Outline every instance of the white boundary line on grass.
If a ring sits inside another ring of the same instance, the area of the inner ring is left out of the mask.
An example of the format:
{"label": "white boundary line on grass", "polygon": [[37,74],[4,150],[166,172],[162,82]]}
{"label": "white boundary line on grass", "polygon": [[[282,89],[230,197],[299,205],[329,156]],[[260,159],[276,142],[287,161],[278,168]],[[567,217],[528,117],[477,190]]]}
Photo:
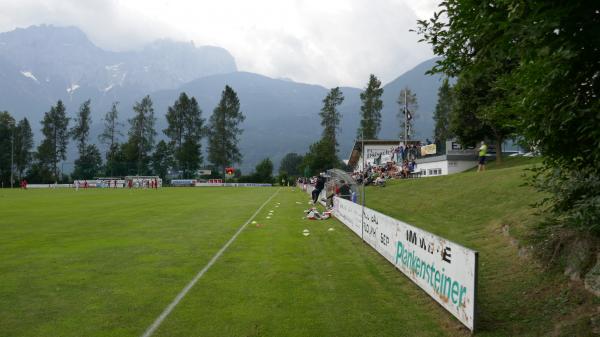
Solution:
{"label": "white boundary line on grass", "polygon": [[278,188],[256,211],[238,230],[212,258],[205,267],[200,270],[196,275],[179,293],[175,298],[146,330],[141,337],[151,337],[153,334],[172,311],[186,295],[197,282],[218,259],[245,228],[258,214],[264,207],[269,202],[277,195],[281,188]]}

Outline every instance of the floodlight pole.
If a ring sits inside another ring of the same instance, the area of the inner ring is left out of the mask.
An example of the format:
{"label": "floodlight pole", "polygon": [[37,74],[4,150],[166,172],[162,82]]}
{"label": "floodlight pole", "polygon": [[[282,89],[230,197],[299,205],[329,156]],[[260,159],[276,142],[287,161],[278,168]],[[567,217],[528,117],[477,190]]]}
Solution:
{"label": "floodlight pole", "polygon": [[365,199],[366,195],[365,190],[365,157],[366,153],[364,147],[364,134],[362,129],[361,131],[361,142],[362,164],[362,172],[363,176],[361,180],[362,180],[362,195],[361,199],[362,203],[361,216],[361,238],[364,242],[364,217]]}
{"label": "floodlight pole", "polygon": [[10,176],[10,180],[11,190],[13,187],[14,174],[13,176],[14,169],[14,145],[15,131],[16,127],[15,127],[14,123],[12,123],[12,127],[11,146],[11,163]]}
{"label": "floodlight pole", "polygon": [[405,119],[404,132],[404,145],[405,149],[407,147],[408,137],[408,111],[407,92],[408,88],[405,88],[405,94],[404,96],[405,100],[404,115]]}

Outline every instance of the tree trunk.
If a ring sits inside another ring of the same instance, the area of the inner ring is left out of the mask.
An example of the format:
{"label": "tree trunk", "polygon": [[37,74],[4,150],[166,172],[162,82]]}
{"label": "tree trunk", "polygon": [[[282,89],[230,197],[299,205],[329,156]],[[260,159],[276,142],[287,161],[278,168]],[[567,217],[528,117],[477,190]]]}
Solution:
{"label": "tree trunk", "polygon": [[501,165],[502,163],[502,148],[503,140],[501,137],[497,137],[496,140],[496,161],[497,165]]}

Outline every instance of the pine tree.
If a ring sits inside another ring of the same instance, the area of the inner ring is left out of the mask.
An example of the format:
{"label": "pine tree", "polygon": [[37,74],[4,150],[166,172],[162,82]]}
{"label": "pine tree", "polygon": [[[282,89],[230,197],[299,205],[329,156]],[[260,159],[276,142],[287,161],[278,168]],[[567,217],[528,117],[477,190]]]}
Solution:
{"label": "pine tree", "polygon": [[183,171],[183,175],[187,178],[193,176],[194,172],[199,168],[202,162],[201,149],[201,140],[205,132],[204,127],[204,119],[200,117],[202,112],[195,98],[189,98],[186,93],[181,93],[179,97],[175,102],[173,106],[168,108],[166,117],[168,124],[168,128],[163,131],[171,140],[171,142],[175,148],[175,156],[177,168]]}
{"label": "pine tree", "polygon": [[413,120],[415,119],[418,106],[416,94],[412,92],[409,87],[406,87],[400,91],[399,96],[397,102],[399,105],[399,110],[397,114],[397,118],[399,119],[400,130],[400,135],[403,139],[410,140],[413,133]]}
{"label": "pine tree", "polygon": [[173,167],[173,149],[162,139],[157,145],[155,150],[152,156],[152,163],[153,173],[159,176],[165,181],[169,168]]}
{"label": "pine tree", "polygon": [[286,174],[289,176],[298,176],[302,174],[300,167],[303,161],[303,156],[296,153],[287,153],[282,159],[280,163],[279,170],[279,175]]}
{"label": "pine tree", "polygon": [[209,137],[209,159],[211,163],[222,170],[223,178],[225,175],[225,168],[234,163],[241,163],[242,157],[238,147],[239,137],[243,131],[240,127],[245,118],[243,114],[240,110],[240,103],[236,93],[231,87],[226,86],[222,93],[220,102],[214,110],[210,120]]}
{"label": "pine tree", "polygon": [[148,94],[140,102],[136,102],[133,109],[136,114],[133,118],[128,120],[130,124],[129,137],[126,153],[127,161],[136,163],[136,174],[144,174],[149,172],[149,168],[150,154],[154,145],[154,138],[156,135],[154,128],[155,121],[153,105],[151,98]]}
{"label": "pine tree", "polygon": [[446,77],[443,82],[438,91],[438,101],[434,113],[434,117],[435,124],[434,135],[436,143],[443,143],[447,140],[453,137],[453,136],[450,130],[450,116],[452,109],[453,101],[452,90]]}
{"label": "pine tree", "polygon": [[14,118],[6,111],[0,113],[0,180],[4,186],[10,185],[11,167],[11,151],[16,129]]}
{"label": "pine tree", "polygon": [[14,143],[14,162],[18,180],[22,179],[26,170],[30,167],[32,158],[33,138],[32,130],[27,118],[23,118],[17,125]]}
{"label": "pine tree", "polygon": [[75,125],[71,128],[70,133],[72,139],[76,141],[79,154],[79,158],[75,160],[75,165],[73,173],[73,177],[76,179],[91,179],[96,175],[101,165],[101,158],[99,151],[95,145],[89,145],[88,141],[91,122],[91,111],[90,107],[91,101],[87,100],[81,105],[76,118],[75,119]]}
{"label": "pine tree", "polygon": [[332,151],[333,145],[329,139],[325,138],[309,146],[309,150],[303,158],[302,168],[306,174],[317,174],[332,168],[340,167],[340,162],[335,153]]}
{"label": "pine tree", "polygon": [[59,162],[66,159],[66,152],[69,138],[68,127],[69,119],[66,115],[66,108],[60,99],[56,105],[51,107],[50,111],[46,112],[42,121],[42,131],[44,138],[38,147],[37,154],[38,163],[42,171],[50,171],[55,182],[59,180],[58,166]]}
{"label": "pine tree", "polygon": [[377,139],[377,137],[381,127],[381,111],[383,107],[383,103],[381,99],[383,92],[383,88],[380,87],[381,83],[375,75],[371,74],[366,88],[360,95],[362,103],[361,110],[361,118],[360,125],[357,131],[357,139],[361,138],[366,139]]}
{"label": "pine tree", "polygon": [[87,144],[85,149],[82,153],[79,158],[75,160],[75,167],[72,175],[74,179],[91,179],[95,177],[101,169],[102,161],[101,154],[99,150],[96,145],[92,144]]}
{"label": "pine tree", "polygon": [[70,131],[70,135],[77,143],[78,150],[80,157],[85,155],[85,151],[87,148],[87,142],[88,140],[91,121],[91,111],[90,107],[91,101],[87,100],[81,105],[76,118],[74,119],[75,124]]}
{"label": "pine tree", "polygon": [[273,175],[272,177],[273,169],[273,162],[268,158],[264,158],[255,168],[254,178],[253,180],[258,183],[273,183]]}
{"label": "pine tree", "polygon": [[117,153],[119,150],[119,137],[123,135],[119,128],[124,125],[118,121],[118,109],[117,111],[118,102],[113,102],[112,105],[111,110],[107,112],[104,118],[104,130],[99,136],[99,140],[108,147],[106,154],[106,174],[113,176],[115,170]]}
{"label": "pine tree", "polygon": [[337,87],[330,90],[330,91],[323,101],[323,106],[319,114],[321,117],[321,124],[323,127],[322,140],[327,140],[327,144],[330,146],[329,152],[330,150],[334,156],[337,154],[337,132],[339,129],[341,115],[336,108],[344,101],[344,97],[339,87]]}

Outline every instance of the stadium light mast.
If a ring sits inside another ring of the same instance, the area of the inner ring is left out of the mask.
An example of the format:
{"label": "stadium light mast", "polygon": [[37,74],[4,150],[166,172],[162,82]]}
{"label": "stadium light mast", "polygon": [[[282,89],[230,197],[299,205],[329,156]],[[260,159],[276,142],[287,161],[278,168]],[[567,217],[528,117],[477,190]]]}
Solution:
{"label": "stadium light mast", "polygon": [[16,127],[15,126],[14,121],[11,120],[9,125],[11,128],[11,156],[10,177],[10,185],[11,189],[13,188],[14,172],[14,145],[15,131]]}
{"label": "stadium light mast", "polygon": [[364,138],[364,133],[362,129],[361,130],[361,143],[362,165],[362,174],[363,176],[361,180],[362,180],[362,191],[361,202],[362,206],[361,213],[361,238],[364,242],[364,218],[365,196],[366,196],[365,189],[365,175],[364,177],[365,169],[365,159]]}
{"label": "stadium light mast", "polygon": [[404,96],[405,100],[404,113],[405,120],[404,127],[404,144],[405,148],[406,148],[408,140],[408,120],[409,122],[408,115],[408,111],[407,92],[407,88],[403,91],[405,91],[405,95]]}

